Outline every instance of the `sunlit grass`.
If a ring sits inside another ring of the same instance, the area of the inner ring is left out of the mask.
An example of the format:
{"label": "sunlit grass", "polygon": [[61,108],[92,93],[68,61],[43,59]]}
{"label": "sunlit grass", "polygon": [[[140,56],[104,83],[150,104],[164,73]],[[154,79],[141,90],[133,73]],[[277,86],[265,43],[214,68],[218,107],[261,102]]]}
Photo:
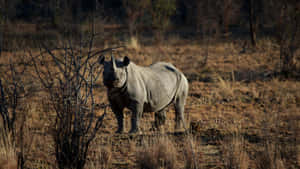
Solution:
{"label": "sunlit grass", "polygon": [[[189,95],[186,107],[186,117],[191,122],[198,125],[193,142],[196,149],[199,167],[208,168],[221,168],[233,166],[237,168],[261,168],[266,161],[270,164],[272,169],[276,163],[277,168],[284,166],[288,168],[298,168],[300,161],[300,146],[290,140],[297,139],[299,133],[300,103],[299,81],[294,79],[282,79],[278,77],[260,78],[260,73],[276,71],[279,60],[278,49],[269,39],[258,41],[258,49],[254,50],[246,49],[246,52],[242,52],[241,42],[233,43],[222,43],[210,44],[208,48],[208,61],[204,67],[199,67],[208,47],[197,42],[189,43],[185,41],[179,43],[178,37],[174,37],[174,45],[163,43],[159,45],[141,45],[137,38],[133,37],[126,42],[127,49],[120,49],[120,57],[127,56],[136,64],[146,66],[158,61],[170,62],[180,69],[187,77],[189,81]],[[159,160],[153,161],[158,158],[175,163],[182,167],[195,168],[191,164],[193,160],[192,152],[181,136],[170,136],[170,140],[165,140],[153,145],[153,139],[159,136],[149,129],[155,117],[151,113],[143,115],[141,122],[146,136],[114,135],[117,125],[116,119],[109,108],[108,114],[104,121],[104,129],[97,133],[99,139],[96,139],[88,156],[97,161],[89,161],[87,167],[92,168],[127,166],[133,168],[145,163],[153,167],[161,165]],[[31,105],[31,113],[28,120],[31,129],[35,131],[39,137],[37,142],[33,142],[31,154],[33,158],[51,161],[55,165],[52,142],[48,135],[51,131],[50,121],[54,114],[50,109],[51,105],[46,105],[48,99],[43,91],[38,91],[34,96],[26,100],[26,104]],[[13,145],[8,145],[1,143],[0,162],[9,159],[16,159],[16,151]],[[106,89],[99,80],[99,87],[95,88],[96,104],[107,103]],[[174,133],[174,128],[169,126],[174,126],[174,108],[170,106],[167,112],[166,133]],[[0,64],[8,64],[11,57],[13,61],[19,59],[14,57],[19,52],[3,52],[0,60]],[[38,81],[34,73],[33,67],[29,66],[27,71],[31,74],[28,78],[28,83],[36,85]],[[131,115],[130,111],[126,110],[126,130],[130,129],[130,121]],[[217,135],[224,139],[211,143],[209,139],[218,139]],[[283,146],[288,145],[292,147],[283,152]],[[29,161],[26,165],[30,167],[33,162]],[[97,49],[101,49],[105,46],[97,46]],[[266,138],[270,142],[261,142]],[[103,114],[100,110],[96,114]],[[182,152],[187,153],[184,158]],[[211,134],[207,131],[216,131]],[[226,137],[231,139],[224,141]],[[273,155],[277,153],[283,156]],[[47,162],[44,166],[50,166]]]}

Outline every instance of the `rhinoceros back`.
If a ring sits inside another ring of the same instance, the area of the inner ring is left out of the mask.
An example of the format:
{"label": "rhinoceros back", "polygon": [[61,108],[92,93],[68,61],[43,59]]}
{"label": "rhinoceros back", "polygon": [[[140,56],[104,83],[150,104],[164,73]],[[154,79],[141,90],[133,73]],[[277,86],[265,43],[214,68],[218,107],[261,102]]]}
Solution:
{"label": "rhinoceros back", "polygon": [[146,68],[145,66],[143,75],[142,75],[145,87],[146,100],[144,106],[144,111],[157,111],[161,110],[170,104],[176,96],[179,88],[182,83],[181,81],[182,81],[183,74],[172,65],[173,64],[163,62],[159,62],[147,67]]}

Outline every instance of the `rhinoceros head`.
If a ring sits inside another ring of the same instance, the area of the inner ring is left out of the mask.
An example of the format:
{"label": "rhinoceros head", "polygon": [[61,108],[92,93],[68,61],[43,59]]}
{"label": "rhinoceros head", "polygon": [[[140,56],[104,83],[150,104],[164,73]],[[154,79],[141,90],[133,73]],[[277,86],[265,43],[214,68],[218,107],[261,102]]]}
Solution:
{"label": "rhinoceros head", "polygon": [[104,85],[108,88],[119,88],[123,87],[126,82],[127,78],[127,76],[126,69],[130,62],[129,58],[126,55],[123,59],[123,61],[119,60],[116,60],[112,54],[110,61],[105,61],[105,57],[103,56],[102,55],[99,59],[99,63],[104,65],[103,77],[103,81]]}

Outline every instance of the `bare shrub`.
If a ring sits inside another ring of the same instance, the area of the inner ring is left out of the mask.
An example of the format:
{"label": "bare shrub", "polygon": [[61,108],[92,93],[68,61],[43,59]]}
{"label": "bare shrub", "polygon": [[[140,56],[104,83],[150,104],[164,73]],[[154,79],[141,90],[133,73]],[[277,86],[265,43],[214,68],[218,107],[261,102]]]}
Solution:
{"label": "bare shrub", "polygon": [[[28,65],[23,56],[21,57],[14,54],[14,61],[10,59],[8,64],[3,65],[5,73],[1,73],[0,78],[0,113],[2,121],[0,125],[1,129],[1,149],[7,151],[12,159],[6,159],[11,161],[14,166],[15,161],[18,168],[24,168],[27,157],[29,150],[30,144],[26,144],[31,142],[33,137],[29,132],[26,133],[30,139],[24,139],[25,132],[24,131],[24,127],[26,122],[27,114],[27,109],[24,103],[26,98],[30,95],[30,91],[28,89],[29,85],[25,82],[24,78],[26,69]],[[10,162],[4,165],[10,166]],[[11,153],[14,153],[13,157]],[[2,156],[6,157],[7,155]]]}
{"label": "bare shrub", "polygon": [[14,141],[16,132],[16,128],[15,124],[17,117],[17,112],[20,111],[20,101],[24,94],[24,87],[23,82],[21,79],[23,74],[25,70],[25,66],[21,71],[16,70],[16,68],[14,64],[10,60],[9,68],[5,77],[0,77],[0,114],[1,114],[4,131],[6,133],[11,133],[13,141]]}
{"label": "bare shrub", "polygon": [[[39,56],[34,57],[30,52],[37,75],[44,88],[50,98],[50,102],[56,114],[53,129],[52,136],[54,140],[56,160],[59,168],[75,168],[79,169],[84,168],[85,165],[90,144],[95,137],[96,133],[101,126],[104,117],[106,113],[106,107],[105,105],[101,107],[105,111],[102,115],[97,117],[95,111],[94,86],[100,75],[101,71],[100,65],[95,57],[101,52],[92,51],[94,36],[93,34],[87,41],[80,40],[79,44],[75,43],[70,40],[62,41],[62,47],[58,47],[54,49],[49,49],[44,43]],[[50,64],[42,64],[45,62],[43,58],[51,57]]]}
{"label": "bare shrub", "polygon": [[156,169],[160,168],[167,169],[173,169],[177,168],[177,151],[173,144],[170,140],[166,139],[158,139],[156,144],[150,145],[145,145],[145,147],[142,147],[140,151],[137,152],[136,157],[137,168],[144,169]]}

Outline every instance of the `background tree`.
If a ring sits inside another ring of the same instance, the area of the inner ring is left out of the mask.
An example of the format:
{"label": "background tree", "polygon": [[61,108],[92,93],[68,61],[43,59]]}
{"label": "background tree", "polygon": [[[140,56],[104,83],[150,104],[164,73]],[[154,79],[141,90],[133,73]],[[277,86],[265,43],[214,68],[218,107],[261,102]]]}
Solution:
{"label": "background tree", "polygon": [[296,68],[295,53],[298,48],[299,50],[300,42],[300,2],[296,0],[290,0],[288,1],[280,1],[278,2],[281,6],[280,14],[279,19],[277,25],[278,30],[277,39],[280,46],[281,70],[281,72],[286,76],[294,72]]}
{"label": "background tree", "polygon": [[255,19],[254,8],[253,10],[254,6],[254,2],[255,4],[254,0],[248,0],[249,21],[249,26],[250,32],[251,42],[252,46],[256,46],[256,30],[254,24],[255,26]]}
{"label": "background tree", "polygon": [[258,26],[257,28],[258,22],[257,24],[258,15],[258,11],[257,11],[259,7],[257,6],[261,6],[260,3],[260,1],[254,0],[247,0],[246,9],[247,7],[248,13],[249,28],[249,32],[252,46],[254,47],[256,46],[257,36],[257,32]]}
{"label": "background tree", "polygon": [[139,23],[142,23],[143,18],[149,8],[149,7],[151,4],[151,0],[122,0],[124,9],[126,12],[127,18],[126,18],[130,36],[133,37],[137,36],[137,27]]}
{"label": "background tree", "polygon": [[187,0],[183,1],[184,7],[186,15],[185,22],[186,20],[187,24],[194,27],[198,33],[201,33],[202,37],[209,34],[218,37],[220,33],[224,33],[224,35],[228,35],[229,31],[229,27],[232,25],[237,25],[240,18],[241,2],[236,0],[216,0],[218,1],[201,0],[197,1],[193,0]]}
{"label": "background tree", "polygon": [[176,0],[153,0],[152,3],[152,8],[151,12],[152,18],[152,24],[155,29],[157,29],[157,31],[155,31],[156,37],[160,42],[164,36],[164,34],[167,28],[170,26],[171,22],[170,18],[173,16],[176,10]]}
{"label": "background tree", "polygon": [[222,31],[226,36],[229,32],[229,26],[232,24],[237,24],[237,18],[238,20],[240,16],[239,12],[241,7],[241,5],[240,1],[234,0],[221,0],[218,5],[221,10],[218,10],[216,11],[220,11],[220,27],[222,27]]}

